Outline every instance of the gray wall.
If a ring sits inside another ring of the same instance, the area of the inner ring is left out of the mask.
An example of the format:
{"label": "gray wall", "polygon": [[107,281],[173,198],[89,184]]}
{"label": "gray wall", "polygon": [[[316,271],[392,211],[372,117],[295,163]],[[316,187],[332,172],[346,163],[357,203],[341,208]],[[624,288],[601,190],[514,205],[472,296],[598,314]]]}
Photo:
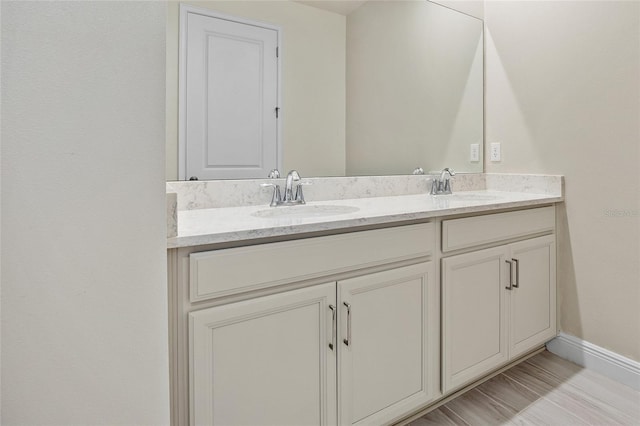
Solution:
{"label": "gray wall", "polygon": [[2,207],[1,240],[2,300],[2,424],[77,425],[160,425],[169,423],[168,385],[164,134],[165,130],[165,40],[166,4],[157,2],[2,2],[2,130],[1,187]]}
{"label": "gray wall", "polygon": [[569,2],[510,2],[490,1],[485,4],[487,32],[486,84],[487,100],[487,148],[491,142],[502,141],[502,163],[488,163],[487,172],[515,172],[565,174],[566,202],[559,217],[558,280],[560,287],[560,328],[567,333],[640,362],[640,153],[640,3],[615,1]]}

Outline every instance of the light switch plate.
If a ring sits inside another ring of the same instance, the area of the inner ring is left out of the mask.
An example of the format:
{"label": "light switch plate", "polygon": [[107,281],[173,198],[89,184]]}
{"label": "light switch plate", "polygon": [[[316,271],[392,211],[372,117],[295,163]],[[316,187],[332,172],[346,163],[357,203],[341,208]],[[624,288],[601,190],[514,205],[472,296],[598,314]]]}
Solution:
{"label": "light switch plate", "polygon": [[501,161],[501,144],[498,142],[494,143],[490,143],[490,160],[493,162],[497,162]]}
{"label": "light switch plate", "polygon": [[471,144],[470,147],[470,161],[473,162],[478,162],[479,160],[479,151],[480,147],[479,144]]}

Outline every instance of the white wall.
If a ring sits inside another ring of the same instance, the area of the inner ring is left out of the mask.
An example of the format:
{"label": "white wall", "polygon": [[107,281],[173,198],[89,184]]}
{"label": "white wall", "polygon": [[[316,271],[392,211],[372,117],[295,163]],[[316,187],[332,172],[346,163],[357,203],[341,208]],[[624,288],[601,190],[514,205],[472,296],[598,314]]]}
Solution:
{"label": "white wall", "polygon": [[346,159],[348,175],[363,175],[411,173],[414,168],[421,167],[427,171],[441,170],[445,166],[464,172],[482,172],[482,161],[469,162],[470,143],[483,143],[483,124],[482,21],[428,2],[387,2],[371,1],[352,12],[347,18],[347,130]]}
{"label": "white wall", "polygon": [[502,141],[502,162],[487,164],[487,172],[520,172],[564,174],[566,178],[566,202],[559,216],[558,277],[560,288],[560,325],[565,332],[640,362],[640,145],[640,3],[611,1],[575,2],[509,2],[487,1],[485,7],[487,34],[486,62],[487,106],[486,113],[487,143]]}
{"label": "white wall", "polygon": [[[282,74],[283,163],[281,173],[296,168],[303,177],[312,176],[343,176],[345,172],[345,34],[346,20],[344,16],[291,1],[187,1],[186,3],[231,15],[282,26]],[[168,4],[167,37],[167,180],[177,180],[178,124],[178,51],[179,3],[171,0]]]}
{"label": "white wall", "polygon": [[2,306],[2,425],[168,425],[169,407],[167,314],[164,126],[165,114],[165,35],[166,5],[161,2],[2,2],[2,224],[1,228]]}

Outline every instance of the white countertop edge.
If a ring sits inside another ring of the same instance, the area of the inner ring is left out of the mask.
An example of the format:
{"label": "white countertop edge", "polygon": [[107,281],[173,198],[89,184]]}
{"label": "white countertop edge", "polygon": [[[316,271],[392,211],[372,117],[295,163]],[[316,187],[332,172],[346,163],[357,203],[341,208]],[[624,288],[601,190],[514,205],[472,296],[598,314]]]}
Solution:
{"label": "white countertop edge", "polygon": [[[286,220],[264,219],[247,219],[245,227],[237,224],[228,230],[208,229],[205,222],[201,232],[190,235],[180,235],[167,239],[167,249],[264,239],[269,238],[327,231],[344,230],[354,227],[371,226],[441,217],[460,214],[486,212],[497,210],[525,207],[555,203],[565,201],[563,196],[544,194],[519,193],[492,191],[472,191],[467,194],[491,194],[501,199],[491,200],[469,201],[462,205],[446,206],[428,206],[435,199],[426,194],[364,199],[340,200],[319,202],[315,204],[357,205],[362,209],[356,214],[341,215],[307,220],[297,220],[294,225]],[[232,220],[240,215],[245,215],[249,218],[253,212],[270,208],[267,206],[254,206],[250,207],[208,209],[200,210],[200,214],[211,214],[209,221],[222,220]],[[425,204],[424,208],[420,205],[404,212],[397,211],[404,202]],[[367,208],[367,201],[378,204],[387,202],[387,206]],[[435,197],[441,202],[446,200],[447,195]],[[188,217],[179,217],[178,220],[193,220]],[[180,212],[181,215],[188,215],[188,212]],[[180,224],[179,229],[186,228]],[[257,223],[261,226],[251,226]]]}

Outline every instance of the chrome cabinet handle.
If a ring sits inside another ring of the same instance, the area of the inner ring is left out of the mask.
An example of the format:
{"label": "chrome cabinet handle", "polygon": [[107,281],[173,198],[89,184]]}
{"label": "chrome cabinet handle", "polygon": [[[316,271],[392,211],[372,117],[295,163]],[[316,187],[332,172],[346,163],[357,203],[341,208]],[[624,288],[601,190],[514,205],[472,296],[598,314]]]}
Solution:
{"label": "chrome cabinet handle", "polygon": [[519,278],[519,263],[518,259],[512,259],[513,262],[515,266],[516,276],[515,282],[513,283],[513,287],[515,288],[519,288],[520,281]]}
{"label": "chrome cabinet handle", "polygon": [[347,309],[347,338],[343,339],[343,343],[347,346],[349,346],[351,342],[351,304],[347,303],[348,302],[343,302],[344,305]]}
{"label": "chrome cabinet handle", "polygon": [[512,282],[513,272],[513,264],[511,260],[505,260],[505,262],[509,264],[509,285],[506,287],[504,287],[508,290],[512,290],[513,286]]}
{"label": "chrome cabinet handle", "polygon": [[336,335],[336,307],[332,305],[329,305],[329,308],[332,312],[332,334],[331,341],[329,344],[329,348],[333,351],[335,347]]}

